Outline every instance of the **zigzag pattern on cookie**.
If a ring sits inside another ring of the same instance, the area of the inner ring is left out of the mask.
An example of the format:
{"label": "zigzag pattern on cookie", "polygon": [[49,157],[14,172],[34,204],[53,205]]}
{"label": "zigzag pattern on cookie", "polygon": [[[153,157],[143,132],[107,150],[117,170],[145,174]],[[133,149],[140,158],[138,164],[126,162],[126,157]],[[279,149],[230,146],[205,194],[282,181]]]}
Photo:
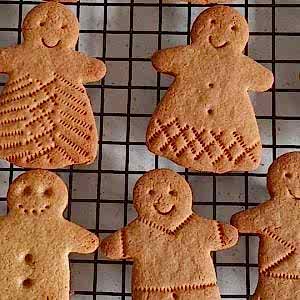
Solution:
{"label": "zigzag pattern on cookie", "polygon": [[264,234],[280,243],[281,244],[286,248],[287,248],[287,253],[274,261],[266,267],[262,268],[262,266],[259,271],[261,274],[275,278],[288,279],[300,279],[300,274],[296,274],[284,273],[273,272],[272,270],[278,266],[284,261],[285,261],[295,254],[296,250],[296,248],[291,242],[283,240],[283,239],[267,228],[264,228],[262,231]]}
{"label": "zigzag pattern on cookie", "polygon": [[191,220],[194,216],[193,212],[191,215],[187,217],[184,221],[175,228],[173,230],[167,229],[160,225],[146,219],[139,216],[137,220],[145,224],[146,225],[158,230],[159,230],[167,234],[172,235],[176,234],[176,232],[180,231],[187,223],[191,221]]}
{"label": "zigzag pattern on cookie", "polygon": [[216,286],[216,282],[211,282],[213,283],[205,284],[197,284],[185,285],[169,287],[139,287],[135,288],[136,291],[151,292],[167,292],[180,291],[184,291],[200,289],[204,289],[210,287]]}
{"label": "zigzag pattern on cookie", "polygon": [[48,82],[41,82],[40,80],[34,79],[28,74],[9,82],[5,87],[4,91],[0,98],[0,125],[1,123],[0,136],[3,138],[0,145],[0,157],[18,165],[25,166],[32,166],[36,160],[42,160],[45,168],[52,168],[58,161],[63,160],[67,164],[76,164],[89,162],[94,154],[89,141],[95,129],[91,120],[94,120],[92,114],[89,117],[89,100],[84,88],[65,79],[57,73],[53,73],[53,75]]}
{"label": "zigzag pattern on cookie", "polygon": [[[254,163],[258,162],[253,151],[259,146],[259,142],[255,142],[250,145],[246,145],[241,135],[235,131],[231,133],[224,131],[217,133],[212,130],[203,128],[204,129],[199,130],[187,124],[181,124],[177,118],[175,118],[170,121],[163,123],[159,120],[155,120],[157,127],[156,131],[149,137],[148,142],[150,146],[158,155],[162,155],[167,152],[175,158],[180,158],[186,155],[189,150],[191,152],[195,161],[200,161],[205,154],[209,157],[211,165],[214,166],[218,165],[222,161],[229,162],[234,165],[238,165],[243,159],[248,158]],[[230,134],[230,142],[225,145],[221,138],[227,134]],[[212,145],[219,151],[215,154],[211,150]]]}

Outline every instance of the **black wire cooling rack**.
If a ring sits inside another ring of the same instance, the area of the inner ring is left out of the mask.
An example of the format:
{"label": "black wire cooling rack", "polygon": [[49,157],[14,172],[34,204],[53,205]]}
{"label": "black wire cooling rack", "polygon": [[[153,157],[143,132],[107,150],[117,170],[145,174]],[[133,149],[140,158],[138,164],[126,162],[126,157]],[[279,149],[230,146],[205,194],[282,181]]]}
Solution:
{"label": "black wire cooling rack", "polygon": [[[81,22],[80,40],[76,48],[80,50],[81,46],[89,51],[94,48],[93,55],[104,60],[108,67],[108,76],[100,83],[86,86],[93,102],[95,117],[99,126],[99,135],[101,142],[99,148],[100,160],[88,167],[76,167],[56,170],[65,180],[69,187],[69,203],[66,215],[70,220],[76,221],[101,236],[105,236],[127,223],[133,218],[131,192],[135,180],[147,170],[168,165],[166,161],[147,153],[143,139],[145,126],[155,105],[169,84],[165,77],[155,73],[154,69],[149,69],[151,52],[169,45],[189,43],[189,32],[193,19],[205,6],[182,3],[164,3],[160,0],[89,0],[70,5]],[[264,155],[261,167],[253,173],[232,173],[220,175],[197,173],[182,169],[177,169],[193,186],[195,199],[194,204],[195,210],[210,217],[229,221],[230,215],[239,210],[254,206],[268,198],[265,188],[265,178],[268,165],[280,154],[300,147],[297,129],[300,121],[300,103],[297,103],[300,87],[298,80],[300,53],[296,47],[300,38],[300,0],[241,0],[230,5],[240,10],[249,21],[251,31],[249,45],[246,50],[250,56],[271,68],[276,78],[273,88],[269,91],[253,98],[263,139]],[[90,256],[71,256],[72,280],[72,298],[81,300],[94,299],[110,300],[117,299],[130,299],[130,262],[106,260],[97,253]],[[235,249],[214,256],[223,299],[248,299],[256,285],[257,263],[257,238],[250,236],[243,236]],[[22,41],[21,28],[23,16],[37,1],[0,0],[0,47]],[[0,210],[5,213],[5,194],[8,186],[21,169],[3,162],[0,169],[1,203]],[[82,21],[82,14],[96,13],[96,17],[89,20],[96,25],[85,26],[89,17]],[[149,16],[155,16],[155,20],[148,25]],[[146,69],[152,74],[151,80],[145,75]],[[121,12],[112,16],[111,12],[117,10]],[[117,131],[123,134],[113,135]],[[110,103],[115,103],[113,109]]]}

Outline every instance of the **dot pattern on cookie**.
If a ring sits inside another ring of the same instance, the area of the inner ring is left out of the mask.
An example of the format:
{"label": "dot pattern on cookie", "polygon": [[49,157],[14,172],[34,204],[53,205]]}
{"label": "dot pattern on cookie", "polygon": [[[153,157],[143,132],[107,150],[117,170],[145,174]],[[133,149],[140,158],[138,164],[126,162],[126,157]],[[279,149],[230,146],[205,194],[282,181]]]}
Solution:
{"label": "dot pattern on cookie", "polygon": [[48,171],[34,170],[23,174],[16,178],[9,188],[7,199],[9,211],[8,216],[2,216],[0,220],[0,262],[1,274],[0,278],[1,294],[1,299],[5,300],[18,299],[49,299],[70,300],[70,274],[68,257],[71,252],[82,253],[92,253],[98,248],[99,242],[98,237],[81,227],[64,219],[63,214],[68,202],[68,193],[65,183],[56,175]]}

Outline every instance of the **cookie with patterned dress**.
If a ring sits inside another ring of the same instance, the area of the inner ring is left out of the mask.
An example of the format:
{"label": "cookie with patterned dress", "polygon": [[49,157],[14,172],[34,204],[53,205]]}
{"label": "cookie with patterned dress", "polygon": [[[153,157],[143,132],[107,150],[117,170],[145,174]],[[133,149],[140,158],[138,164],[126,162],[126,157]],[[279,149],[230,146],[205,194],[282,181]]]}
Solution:
{"label": "cookie with patterned dress", "polygon": [[98,137],[95,121],[89,98],[83,84],[99,80],[104,77],[106,70],[104,63],[99,60],[73,50],[77,42],[79,34],[79,27],[77,19],[73,13],[62,4],[55,2],[47,2],[39,5],[32,9],[25,18],[22,29],[25,42],[17,46],[0,49],[0,72],[8,74],[9,78],[0,97],[0,158],[4,159],[21,167],[53,169],[76,164],[87,164],[94,161],[97,153]]}
{"label": "cookie with patterned dress", "polygon": [[159,51],[153,55],[152,62],[155,68],[160,72],[174,76],[175,80],[167,91],[150,120],[146,137],[146,142],[149,150],[157,155],[165,157],[184,167],[200,171],[222,173],[230,171],[250,171],[257,168],[261,160],[262,146],[254,111],[248,95],[248,90],[259,91],[266,91],[273,85],[273,75],[269,70],[243,54],[244,49],[249,37],[249,29],[245,18],[232,8],[223,6],[217,6],[208,9],[201,13],[194,23],[191,34],[192,41],[191,45],[172,48]]}

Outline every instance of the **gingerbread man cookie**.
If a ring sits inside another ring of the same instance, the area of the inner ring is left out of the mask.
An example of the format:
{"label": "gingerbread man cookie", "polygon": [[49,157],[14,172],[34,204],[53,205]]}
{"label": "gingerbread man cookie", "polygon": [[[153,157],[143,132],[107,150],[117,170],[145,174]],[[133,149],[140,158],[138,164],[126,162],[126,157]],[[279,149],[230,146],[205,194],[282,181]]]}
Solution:
{"label": "gingerbread man cookie", "polygon": [[71,11],[61,4],[54,2],[48,2],[37,6],[29,12],[24,21],[23,28],[24,42],[20,45],[0,50],[0,72],[9,74],[9,79],[0,98],[0,158],[5,159],[21,167],[40,168],[57,168],[75,164],[92,163],[96,157],[98,140],[95,121],[89,99],[83,84],[101,79],[105,74],[105,65],[101,61],[87,56],[71,49],[77,44],[79,32],[78,21]]}
{"label": "gingerbread man cookie", "polygon": [[259,250],[259,279],[257,288],[252,299],[259,300],[285,300],[300,299],[300,191],[300,152],[286,153],[280,157],[273,163],[269,169],[267,179],[267,184],[271,199],[256,207],[237,214],[233,216],[231,221],[232,225],[236,226],[241,233],[253,233],[259,235],[260,239]]}
{"label": "gingerbread man cookie", "polygon": [[242,53],[249,38],[249,31],[246,19],[231,7],[217,6],[206,10],[196,19],[191,32],[192,43],[188,46],[177,47],[159,51],[153,55],[152,61],[155,68],[160,72],[172,75],[176,78],[154,113],[148,127],[146,140],[149,150],[157,155],[163,156],[182,166],[196,170],[220,173],[231,171],[249,171],[257,168],[260,162],[262,149],[258,128],[253,108],[247,90],[264,91],[270,88],[273,82],[273,76],[271,72]]}
{"label": "gingerbread man cookie", "polygon": [[85,253],[93,253],[97,248],[99,243],[97,236],[73,223],[63,219],[63,212],[67,205],[68,197],[68,191],[63,181],[55,174],[47,171],[35,170],[21,175],[11,185],[8,192],[8,202],[9,212],[7,216],[0,218],[0,274],[1,300],[31,300],[35,299],[50,300],[68,300],[70,292],[69,288],[70,276],[68,256],[70,252]]}
{"label": "gingerbread man cookie", "polygon": [[132,291],[134,300],[149,299],[191,299],[195,300],[208,299],[215,300],[220,298],[213,262],[210,253],[214,251],[230,248],[237,242],[238,236],[237,231],[234,227],[201,217],[192,212],[192,192],[188,183],[178,174],[170,170],[162,169],[151,171],[142,176],[135,185],[133,198],[134,206],[138,214],[138,218],[124,228],[103,240],[100,247],[104,255],[112,259],[133,259]]}

